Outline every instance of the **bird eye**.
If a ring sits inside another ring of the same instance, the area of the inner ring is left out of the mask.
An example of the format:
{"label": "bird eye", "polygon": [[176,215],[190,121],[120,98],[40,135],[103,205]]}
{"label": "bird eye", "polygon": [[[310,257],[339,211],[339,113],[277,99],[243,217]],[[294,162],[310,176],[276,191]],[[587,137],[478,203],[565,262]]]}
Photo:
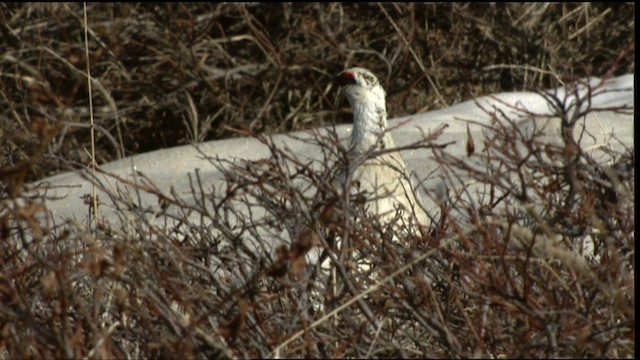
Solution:
{"label": "bird eye", "polygon": [[338,84],[339,86],[343,86],[353,84],[357,83],[356,82],[355,77],[353,73],[348,71],[347,71],[337,74],[334,78],[334,82]]}

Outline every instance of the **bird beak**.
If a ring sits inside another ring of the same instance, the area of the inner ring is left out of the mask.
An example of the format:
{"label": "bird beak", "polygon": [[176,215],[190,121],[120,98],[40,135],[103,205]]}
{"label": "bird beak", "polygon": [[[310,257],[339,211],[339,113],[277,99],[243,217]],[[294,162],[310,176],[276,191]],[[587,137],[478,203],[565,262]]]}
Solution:
{"label": "bird beak", "polygon": [[337,74],[332,77],[332,83],[338,86],[342,85],[341,84],[341,81],[340,74]]}

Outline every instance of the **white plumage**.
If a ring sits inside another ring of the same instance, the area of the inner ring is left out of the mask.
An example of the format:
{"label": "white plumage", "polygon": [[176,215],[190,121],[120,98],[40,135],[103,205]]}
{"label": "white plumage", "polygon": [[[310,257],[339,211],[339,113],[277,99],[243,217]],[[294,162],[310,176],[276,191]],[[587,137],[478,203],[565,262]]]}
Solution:
{"label": "white plumage", "polygon": [[[396,151],[371,156],[377,151],[395,149],[395,144],[392,137],[387,131],[386,93],[375,76],[369,71],[362,68],[355,67],[340,72],[335,79],[353,109],[353,126],[350,144],[350,154],[351,163],[357,165],[350,169],[352,173],[351,180],[351,185],[361,192],[366,192],[368,201],[369,212],[380,217],[383,222],[393,221],[399,210],[405,224],[427,224],[428,218],[416,199],[415,194],[417,190],[413,188],[403,159],[400,153]],[[343,171],[342,182],[347,180],[347,171]]]}

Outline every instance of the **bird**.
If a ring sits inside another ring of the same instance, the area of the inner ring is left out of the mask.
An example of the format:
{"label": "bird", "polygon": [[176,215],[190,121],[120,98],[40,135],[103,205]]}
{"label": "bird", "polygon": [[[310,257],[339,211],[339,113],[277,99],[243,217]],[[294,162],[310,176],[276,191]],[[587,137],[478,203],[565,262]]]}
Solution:
{"label": "bird", "polygon": [[394,222],[399,214],[403,224],[414,228],[418,225],[427,225],[428,217],[416,197],[417,190],[413,187],[404,159],[398,151],[393,151],[396,147],[393,139],[388,131],[386,104],[386,92],[375,75],[366,68],[354,67],[342,71],[334,76],[334,81],[349,102],[353,112],[353,127],[349,144],[348,157],[353,168],[344,169],[339,177],[341,183],[349,182],[358,192],[367,194],[368,213],[377,216],[385,223]]}

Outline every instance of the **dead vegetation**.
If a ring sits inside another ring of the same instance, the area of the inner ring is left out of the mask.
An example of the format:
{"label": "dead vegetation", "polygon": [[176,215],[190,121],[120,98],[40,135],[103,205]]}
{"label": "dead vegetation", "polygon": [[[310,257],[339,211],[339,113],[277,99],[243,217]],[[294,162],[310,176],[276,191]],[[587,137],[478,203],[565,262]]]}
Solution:
{"label": "dead vegetation", "polygon": [[[363,66],[378,75],[388,93],[388,110],[391,117],[445,107],[483,94],[557,87],[561,81],[591,76],[619,75],[634,72],[634,4],[203,4],[166,4],[88,4],[89,41],[96,134],[96,159],[100,164],[124,156],[190,142],[235,136],[230,128],[247,127],[256,132],[282,132],[312,128],[331,123],[332,94],[329,90],[330,76],[349,66]],[[39,123],[52,124],[63,122],[59,133],[27,177],[32,180],[59,172],[74,164],[87,164],[90,144],[84,45],[82,4],[15,4],[0,5],[0,94],[0,146],[2,166],[17,164],[29,156],[38,142],[31,129]],[[351,121],[346,106],[338,118],[339,123]]]}
{"label": "dead vegetation", "polygon": [[[116,223],[58,224],[47,220],[43,197],[30,197],[24,181],[88,161],[86,82],[83,70],[82,13],[80,4],[3,4],[1,75],[2,106],[2,197],[0,205],[0,345],[9,357],[67,358],[360,357],[633,357],[635,328],[634,300],[634,150],[600,151],[604,161],[579,148],[573,130],[592,111],[587,97],[581,97],[584,108],[549,95],[563,132],[562,142],[549,147],[538,132],[521,132],[516,120],[487,108],[496,125],[483,145],[468,145],[469,159],[452,159],[435,135],[416,145],[429,147],[445,171],[451,193],[431,222],[418,232],[398,233],[366,214],[361,196],[345,197],[330,183],[347,157],[333,132],[315,132],[312,140],[324,157],[312,163],[273,144],[262,132],[297,130],[329,123],[333,100],[328,87],[329,76],[347,65],[364,65],[379,74],[387,89],[390,114],[398,115],[442,107],[471,97],[499,91],[551,88],[563,83],[570,89],[584,75],[610,76],[634,71],[633,5],[511,4],[507,5],[317,4],[287,5],[90,4],[90,42],[99,163],[119,156],[190,141],[235,135],[234,127],[268,145],[273,157],[257,162],[234,163],[210,159],[225,175],[225,188],[203,188],[196,172],[191,179],[193,203],[176,194],[154,191],[151,178],[137,189],[155,195],[165,211],[151,214],[105,186],[123,216]],[[459,186],[460,173],[484,187],[485,195],[475,204]],[[334,271],[330,271],[304,257],[316,252]],[[477,172],[470,161],[490,172]],[[629,113],[632,108],[608,109]]]}

